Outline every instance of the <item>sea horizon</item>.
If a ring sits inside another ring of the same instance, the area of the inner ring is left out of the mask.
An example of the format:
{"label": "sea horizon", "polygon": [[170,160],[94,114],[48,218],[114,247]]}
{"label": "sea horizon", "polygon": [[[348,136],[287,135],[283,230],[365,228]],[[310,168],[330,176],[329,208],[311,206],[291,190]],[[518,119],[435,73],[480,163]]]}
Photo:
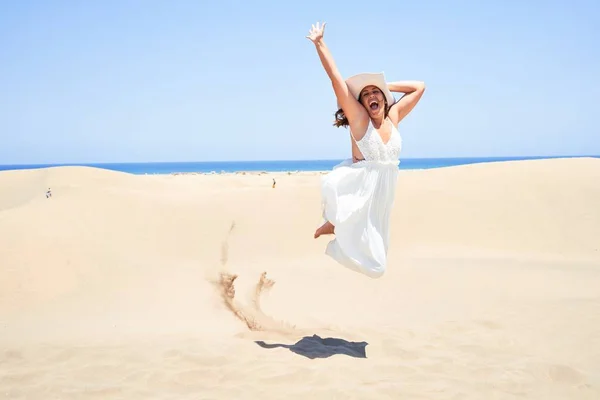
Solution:
{"label": "sea horizon", "polygon": [[[0,171],[35,169],[55,167],[77,166],[92,167],[140,175],[147,174],[203,173],[267,172],[329,171],[343,159],[325,159],[323,160],[261,160],[239,161],[178,161],[174,162],[166,161],[144,162],[102,162],[80,163],[73,162],[59,163],[13,164],[0,164]],[[399,168],[406,170],[439,168],[470,164],[509,161],[549,159],[568,158],[600,158],[600,155],[561,155],[557,156],[508,156],[486,157],[435,157],[401,158]]]}

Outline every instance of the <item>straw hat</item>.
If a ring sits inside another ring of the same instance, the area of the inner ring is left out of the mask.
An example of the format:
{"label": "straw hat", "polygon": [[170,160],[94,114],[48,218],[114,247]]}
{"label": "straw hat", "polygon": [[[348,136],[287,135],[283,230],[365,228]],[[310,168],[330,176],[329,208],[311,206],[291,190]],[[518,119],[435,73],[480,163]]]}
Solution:
{"label": "straw hat", "polygon": [[352,95],[358,100],[361,91],[364,87],[372,85],[378,87],[383,93],[390,107],[395,101],[392,93],[389,89],[383,72],[379,73],[363,73],[352,76],[347,79],[346,82]]}

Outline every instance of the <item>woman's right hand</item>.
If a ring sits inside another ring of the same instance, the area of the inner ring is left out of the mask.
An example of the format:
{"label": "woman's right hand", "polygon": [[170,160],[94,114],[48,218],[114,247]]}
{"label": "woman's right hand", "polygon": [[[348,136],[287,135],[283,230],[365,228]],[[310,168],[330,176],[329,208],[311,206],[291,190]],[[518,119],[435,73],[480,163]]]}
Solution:
{"label": "woman's right hand", "polygon": [[323,38],[324,32],[325,27],[326,23],[323,23],[320,27],[318,22],[317,21],[316,26],[313,24],[309,33],[306,37],[310,40],[315,44]]}

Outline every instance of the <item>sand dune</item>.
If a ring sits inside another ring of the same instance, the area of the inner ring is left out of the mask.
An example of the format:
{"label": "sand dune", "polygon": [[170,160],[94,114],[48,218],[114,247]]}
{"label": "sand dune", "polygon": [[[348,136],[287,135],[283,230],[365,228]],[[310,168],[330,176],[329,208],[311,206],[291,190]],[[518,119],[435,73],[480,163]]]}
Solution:
{"label": "sand dune", "polygon": [[[11,399],[169,399],[392,399],[600,399],[600,159],[582,158],[490,163],[420,171],[401,171],[393,218],[389,269],[381,279],[371,279],[340,267],[322,253],[329,238],[311,238],[320,221],[319,173],[138,176],[92,168],[70,167],[0,172],[0,397]],[[54,197],[44,198],[49,186]],[[278,187],[270,188],[275,175]]]}

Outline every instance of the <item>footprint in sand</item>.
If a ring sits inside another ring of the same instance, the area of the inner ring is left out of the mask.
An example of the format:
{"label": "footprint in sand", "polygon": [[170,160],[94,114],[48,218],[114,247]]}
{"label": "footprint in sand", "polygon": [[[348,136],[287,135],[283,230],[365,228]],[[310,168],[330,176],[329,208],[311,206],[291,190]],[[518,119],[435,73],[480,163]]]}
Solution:
{"label": "footprint in sand", "polygon": [[[267,273],[263,272],[254,288],[250,301],[251,307],[243,306],[236,299],[235,281],[239,275],[224,272],[220,272],[219,276],[218,285],[220,295],[226,307],[252,331],[261,331],[290,332],[296,329],[281,321],[277,321],[267,315],[262,311],[260,303],[261,295],[273,287],[276,282],[266,277]],[[235,222],[233,222],[222,245],[221,258],[222,267],[226,266],[228,260],[229,238],[235,227]]]}
{"label": "footprint in sand", "polygon": [[221,292],[221,296],[229,310],[233,312],[236,317],[246,324],[251,331],[266,330],[273,320],[262,312],[260,305],[260,297],[263,292],[271,288],[275,282],[266,277],[266,272],[263,271],[256,286],[252,298],[252,308],[244,307],[236,302],[235,296],[236,292],[234,282],[239,276],[236,274],[221,273],[219,284]]}

